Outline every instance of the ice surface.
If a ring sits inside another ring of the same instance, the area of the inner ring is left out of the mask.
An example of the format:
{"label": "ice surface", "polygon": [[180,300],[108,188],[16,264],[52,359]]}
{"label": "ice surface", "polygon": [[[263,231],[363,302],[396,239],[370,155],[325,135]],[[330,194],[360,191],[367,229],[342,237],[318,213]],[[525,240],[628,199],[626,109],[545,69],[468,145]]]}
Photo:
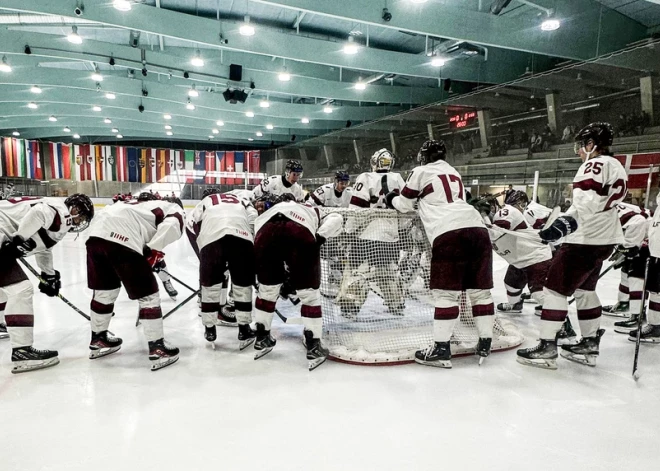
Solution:
{"label": "ice surface", "polygon": [[[89,328],[86,321],[60,301],[36,293],[36,347],[59,349],[62,364],[50,369],[19,375],[10,374],[10,341],[0,341],[0,471],[178,470],[183,471],[216,469],[323,470],[588,470],[657,469],[658,457],[654,445],[660,437],[660,346],[641,345],[641,380],[635,384],[631,374],[634,344],[612,330],[613,318],[604,318],[605,334],[597,367],[593,369],[560,359],[557,372],[537,369],[516,364],[514,351],[492,354],[480,368],[475,357],[454,359],[452,371],[413,365],[381,367],[353,366],[329,361],[313,372],[307,370],[300,325],[284,325],[275,317],[272,334],[279,340],[273,352],[255,362],[252,347],[239,354],[236,329],[219,327],[215,352],[205,340],[195,301],[165,320],[167,340],[182,349],[179,362],[159,372],[150,372],[146,344],[140,328],[134,326],[138,306],[121,293],[110,329],[125,340],[121,352],[92,362],[88,357]],[[69,236],[54,249],[56,268],[62,272],[62,293],[87,313],[91,293],[86,287],[84,237]],[[196,287],[197,262],[185,238],[165,250],[171,273]],[[525,304],[524,313],[509,316],[527,336],[524,346],[535,344],[539,326],[531,304]],[[597,288],[605,304],[615,302],[619,272],[610,272]],[[496,258],[494,302],[505,302],[503,283],[505,263]],[[296,315],[299,308],[279,302],[284,315]],[[161,290],[164,312],[177,305]],[[175,283],[181,301],[187,290]]]}

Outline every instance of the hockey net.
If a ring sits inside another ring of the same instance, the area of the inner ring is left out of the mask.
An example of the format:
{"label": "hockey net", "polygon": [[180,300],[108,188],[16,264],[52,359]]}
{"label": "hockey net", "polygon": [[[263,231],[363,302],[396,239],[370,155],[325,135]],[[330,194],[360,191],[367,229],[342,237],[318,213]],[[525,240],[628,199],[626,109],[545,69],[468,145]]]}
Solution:
{"label": "hockey net", "polygon": [[[414,352],[432,344],[434,305],[429,285],[431,248],[420,220],[416,214],[400,214],[393,210],[373,209],[354,210],[350,209],[327,208],[323,211],[341,214],[345,223],[345,232],[338,237],[328,239],[321,250],[322,273],[320,290],[322,295],[323,325],[323,338],[332,359],[357,364],[393,364],[414,361]],[[474,354],[478,336],[468,296],[462,292],[460,307],[460,318],[456,325],[451,342],[453,356]],[[496,315],[492,351],[509,349],[521,344],[524,338],[519,329]]]}

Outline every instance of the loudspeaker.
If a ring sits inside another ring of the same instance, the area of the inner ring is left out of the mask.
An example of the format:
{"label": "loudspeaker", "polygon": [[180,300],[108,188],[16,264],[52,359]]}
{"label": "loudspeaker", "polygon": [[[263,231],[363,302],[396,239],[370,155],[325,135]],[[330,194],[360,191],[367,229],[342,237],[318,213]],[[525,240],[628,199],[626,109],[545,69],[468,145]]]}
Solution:
{"label": "loudspeaker", "polygon": [[444,86],[443,88],[445,92],[448,92],[450,90],[451,86],[451,80],[452,79],[448,78],[444,80]]}
{"label": "loudspeaker", "polygon": [[238,82],[242,81],[242,65],[230,64],[229,80]]}
{"label": "loudspeaker", "polygon": [[346,124],[346,128],[350,128],[352,125],[352,124],[351,120],[347,120]]}

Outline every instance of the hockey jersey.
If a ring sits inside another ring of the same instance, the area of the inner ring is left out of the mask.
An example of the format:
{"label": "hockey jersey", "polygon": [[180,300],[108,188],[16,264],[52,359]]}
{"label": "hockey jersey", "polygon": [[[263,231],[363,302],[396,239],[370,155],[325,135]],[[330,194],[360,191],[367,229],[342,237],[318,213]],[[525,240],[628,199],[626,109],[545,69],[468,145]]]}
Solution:
{"label": "hockey jersey", "polygon": [[176,241],[181,237],[184,225],[184,210],[176,204],[162,200],[121,202],[107,206],[95,217],[89,229],[89,237],[98,237],[122,245],[142,254],[145,245],[151,249],[161,251],[168,245]]}
{"label": "hockey jersey", "polygon": [[601,155],[588,160],[581,165],[573,181],[572,204],[565,214],[575,218],[578,225],[577,231],[566,237],[565,243],[592,245],[623,244],[623,233],[615,206],[623,200],[627,192],[627,175],[622,165],[615,158],[605,155]]}
{"label": "hockey jersey", "polygon": [[0,244],[18,235],[24,240],[31,239],[36,243],[36,248],[28,255],[35,255],[35,259],[40,269],[50,276],[54,274],[51,248],[57,243],[62,240],[73,226],[72,219],[68,208],[62,200],[53,198],[29,197],[13,197],[6,200],[0,200]]}
{"label": "hockey jersey", "polygon": [[292,184],[287,181],[282,175],[274,175],[262,180],[260,185],[256,186],[253,191],[254,196],[253,200],[262,196],[265,194],[271,194],[277,196],[288,193],[293,195],[297,201],[302,202],[304,198],[304,193],[302,187],[297,182]]}
{"label": "hockey jersey", "polygon": [[345,188],[343,192],[338,195],[332,182],[318,187],[311,195],[311,203],[318,206],[331,207],[348,208],[351,201],[352,193],[352,188]]}
{"label": "hockey jersey", "polygon": [[292,202],[283,202],[275,205],[257,217],[254,224],[254,233],[257,234],[262,227],[271,219],[279,214],[303,226],[307,229],[316,237],[317,234],[325,238],[338,236],[342,231],[343,227],[343,220],[340,214],[332,213],[324,216],[319,209],[307,204]]}
{"label": "hockey jersey", "polygon": [[[653,257],[660,258],[660,212],[659,208],[657,208],[651,219],[650,224],[648,228],[648,241],[650,253]],[[656,204],[660,207],[660,192],[656,198]]]}
{"label": "hockey jersey", "polygon": [[525,209],[523,214],[528,225],[534,229],[541,229],[552,212],[552,209],[549,208],[533,201],[531,201]]}
{"label": "hockey jersey", "polygon": [[460,174],[449,164],[442,160],[414,168],[405,184],[400,196],[394,198],[392,203],[395,208],[403,213],[413,211],[415,201],[419,202],[419,214],[431,244],[439,236],[447,232],[460,229],[474,227],[484,228],[485,224],[479,212],[472,206],[465,201],[465,192]]}
{"label": "hockey jersey", "polygon": [[646,212],[637,206],[626,203],[618,203],[616,207],[624,237],[623,247],[641,247],[648,234],[648,229],[650,222]]}
{"label": "hockey jersey", "polygon": [[[509,234],[504,234],[496,229],[489,230],[494,250],[511,265],[517,268],[524,268],[551,259],[552,253],[550,246],[542,242],[537,231],[530,227],[523,214],[517,208],[505,204],[500,210],[496,212],[493,221],[493,225],[525,234],[525,238]],[[533,237],[535,240],[528,239]]]}
{"label": "hockey jersey", "polygon": [[200,250],[207,245],[222,238],[226,235],[230,235],[245,239],[253,243],[253,225],[258,213],[248,200],[229,193],[210,195],[198,203],[188,218],[188,222],[191,226]]}

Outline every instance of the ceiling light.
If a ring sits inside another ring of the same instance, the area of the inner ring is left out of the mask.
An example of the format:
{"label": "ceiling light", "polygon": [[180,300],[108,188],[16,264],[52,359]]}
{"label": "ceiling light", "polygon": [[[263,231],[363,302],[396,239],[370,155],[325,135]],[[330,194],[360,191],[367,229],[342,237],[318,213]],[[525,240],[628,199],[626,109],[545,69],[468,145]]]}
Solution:
{"label": "ceiling light", "polygon": [[255,33],[255,29],[250,23],[250,18],[249,16],[245,16],[245,22],[241,25],[239,29],[239,33],[244,36],[253,36]]}
{"label": "ceiling light", "polygon": [[412,3],[421,4],[425,3],[429,0],[410,0]]}
{"label": "ceiling light", "polygon": [[431,60],[431,65],[437,67],[441,67],[445,65],[447,63],[446,62],[443,58],[437,57],[433,57]]}
{"label": "ceiling light", "polygon": [[116,98],[116,95],[113,93],[106,93],[105,97],[108,99],[112,99],[111,100]]}
{"label": "ceiling light", "polygon": [[104,121],[105,124],[111,124],[112,122],[109,118],[105,118]]}
{"label": "ceiling light", "polygon": [[93,111],[98,112],[102,111],[102,108],[99,106],[94,106],[92,109]]}
{"label": "ceiling light", "polygon": [[252,141],[255,139],[251,138],[248,138],[248,141]]}
{"label": "ceiling light", "polygon": [[172,126],[170,125],[166,125],[163,127],[167,130],[171,130],[172,128]]}
{"label": "ceiling light", "polygon": [[80,135],[76,133],[77,134],[73,134],[73,138],[76,139],[80,139]]}
{"label": "ceiling light", "polygon": [[256,131],[256,136],[258,137],[262,137],[263,135],[263,133],[259,131],[257,133]]}
{"label": "ceiling light", "polygon": [[290,81],[291,77],[286,68],[284,68],[283,71],[278,74],[278,79],[281,81]]}
{"label": "ceiling light", "polygon": [[559,20],[555,19],[547,19],[541,23],[541,29],[544,31],[553,31],[559,29],[560,25],[561,25]]}
{"label": "ceiling light", "polygon": [[117,133],[120,131],[116,128],[112,128],[111,131],[113,133]]}
{"label": "ceiling light", "polygon": [[42,93],[42,89],[39,87],[35,85],[36,86],[32,86],[30,90],[33,93],[38,94]]}
{"label": "ceiling light", "polygon": [[37,109],[38,107],[37,103],[31,102],[27,104],[28,108],[33,109]]}
{"label": "ceiling light", "polygon": [[66,127],[62,130],[65,132],[71,132],[71,129],[68,127]]}
{"label": "ceiling light", "polygon": [[247,111],[245,114],[246,117],[253,118],[255,116],[254,112],[250,111]]}
{"label": "ceiling light", "polygon": [[274,128],[275,127],[271,124],[267,124],[266,127],[269,130],[273,130]]}
{"label": "ceiling light", "polygon": [[213,130],[212,128],[212,133],[214,134],[218,134],[219,132],[219,130],[214,128]]}
{"label": "ceiling light", "polygon": [[54,116],[50,116],[49,119],[49,121],[53,122],[57,122],[57,118]]}
{"label": "ceiling light", "polygon": [[132,7],[131,2],[127,0],[114,0],[113,3],[114,8],[120,11],[130,11]]}
{"label": "ceiling light", "polygon": [[171,136],[173,135],[173,132],[172,131],[168,131],[167,130],[166,135]]}
{"label": "ceiling light", "polygon": [[82,42],[82,37],[79,36],[77,32],[77,26],[72,26],[72,31],[67,37],[68,41],[74,44],[81,44]]}
{"label": "ceiling light", "polygon": [[199,49],[198,48],[195,54],[191,59],[190,63],[194,66],[199,67],[203,67],[205,63],[201,56]]}
{"label": "ceiling light", "polygon": [[165,120],[171,120],[172,118],[173,117],[169,114],[165,114],[164,117]]}
{"label": "ceiling light", "polygon": [[97,65],[95,68],[94,72],[91,76],[92,79],[98,82],[99,82],[103,81],[103,77],[100,72]]}
{"label": "ceiling light", "polygon": [[216,123],[216,125],[220,126],[224,126],[224,122],[220,120],[219,119]]}
{"label": "ceiling light", "polygon": [[123,135],[122,134],[118,134],[117,133],[116,138],[121,139],[123,138]]}
{"label": "ceiling light", "polygon": [[191,97],[198,97],[199,95],[199,94],[195,87],[195,84],[192,84],[192,86],[190,90],[188,92],[188,96]]}
{"label": "ceiling light", "polygon": [[303,117],[301,120],[301,123],[304,124],[308,124],[310,122],[308,118],[307,117]]}
{"label": "ceiling light", "polygon": [[14,131],[13,133],[12,131],[12,135],[17,137],[21,135],[20,134],[18,131]]}
{"label": "ceiling light", "polygon": [[208,137],[209,139],[213,139],[215,137],[213,135],[209,135]]}
{"label": "ceiling light", "polygon": [[353,36],[349,36],[348,38],[348,42],[346,43],[345,44],[343,48],[343,52],[350,55],[357,54],[357,53],[359,49],[358,45],[356,44]]}
{"label": "ceiling light", "polygon": [[355,82],[354,88],[357,90],[365,90],[366,88],[366,84],[360,80],[356,83]]}
{"label": "ceiling light", "polygon": [[0,64],[0,71],[8,73],[12,71],[12,69],[10,65],[7,62],[6,56],[4,56],[2,57],[2,61]]}
{"label": "ceiling light", "polygon": [[188,99],[186,106],[187,109],[190,110],[195,110],[195,106],[190,102],[190,99]]}
{"label": "ceiling light", "polygon": [[327,114],[329,114],[333,112],[333,108],[330,106],[326,106],[323,108],[323,112]]}
{"label": "ceiling light", "polygon": [[262,108],[269,108],[270,106],[270,105],[269,101],[265,100],[261,100],[263,101],[260,101],[259,106]]}

